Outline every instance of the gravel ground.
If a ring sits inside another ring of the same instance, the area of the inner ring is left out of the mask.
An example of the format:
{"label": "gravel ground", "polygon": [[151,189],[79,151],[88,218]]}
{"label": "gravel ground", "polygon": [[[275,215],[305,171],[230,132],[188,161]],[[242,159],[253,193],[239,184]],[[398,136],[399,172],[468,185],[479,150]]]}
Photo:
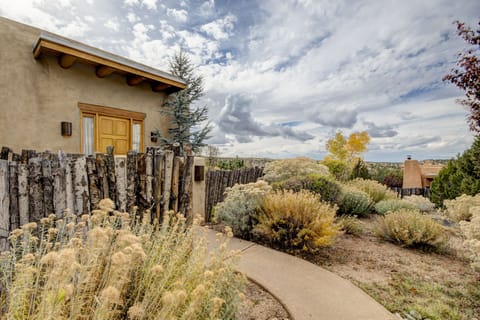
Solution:
{"label": "gravel ground", "polygon": [[246,287],[246,298],[239,308],[238,320],[289,320],[291,319],[283,306],[270,294],[254,283],[249,281]]}

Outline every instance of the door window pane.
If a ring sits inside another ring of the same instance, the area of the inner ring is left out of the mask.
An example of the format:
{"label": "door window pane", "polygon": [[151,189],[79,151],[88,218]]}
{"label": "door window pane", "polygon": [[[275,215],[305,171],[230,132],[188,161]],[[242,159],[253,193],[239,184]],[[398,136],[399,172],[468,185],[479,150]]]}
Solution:
{"label": "door window pane", "polygon": [[86,156],[91,155],[93,155],[94,151],[94,118],[90,117],[84,117],[83,120],[83,147],[84,153]]}
{"label": "door window pane", "polygon": [[138,152],[140,152],[141,136],[141,124],[139,123],[133,123],[132,132],[132,150]]}

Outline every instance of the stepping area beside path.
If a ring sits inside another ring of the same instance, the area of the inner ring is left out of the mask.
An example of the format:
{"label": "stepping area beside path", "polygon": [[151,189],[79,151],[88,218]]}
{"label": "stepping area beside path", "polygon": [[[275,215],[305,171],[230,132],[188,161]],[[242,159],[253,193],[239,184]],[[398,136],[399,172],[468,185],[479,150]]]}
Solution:
{"label": "stepping area beside path", "polygon": [[[313,319],[318,320],[397,320],[397,318],[364,292],[349,281],[338,276],[316,265],[296,257],[247,241],[232,237],[228,245],[229,249],[240,251],[238,270],[267,290],[281,302],[295,320]],[[209,247],[213,249],[218,244],[215,240],[217,232],[206,227],[205,232]]]}

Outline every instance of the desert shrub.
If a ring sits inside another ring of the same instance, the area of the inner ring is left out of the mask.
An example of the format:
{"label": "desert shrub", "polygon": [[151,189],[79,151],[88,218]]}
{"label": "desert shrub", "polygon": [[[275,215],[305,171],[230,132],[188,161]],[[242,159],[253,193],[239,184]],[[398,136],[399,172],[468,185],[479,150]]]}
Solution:
{"label": "desert shrub", "polygon": [[480,271],[480,207],[472,207],[469,209],[471,216],[471,221],[460,221],[460,227],[466,239],[463,244],[466,250],[467,250],[468,256],[471,261],[471,265],[475,270]]}
{"label": "desert shrub", "polygon": [[397,199],[397,194],[388,188],[384,185],[377,182],[378,181],[362,179],[358,178],[349,182],[348,184],[358,189],[363,191],[369,195],[372,200],[376,203],[382,200],[387,199]]}
{"label": "desert shrub", "polygon": [[341,193],[339,199],[339,213],[342,214],[352,215],[363,216],[371,212],[374,203],[370,197],[367,193],[359,189],[352,186],[346,185],[341,186]]}
{"label": "desert shrub", "polygon": [[223,222],[231,227],[235,235],[246,239],[250,238],[252,229],[254,224],[254,215],[257,209],[259,208],[264,196],[273,189],[264,181],[260,180],[254,183],[244,184],[238,184],[226,190],[226,195],[224,201],[218,204],[215,208],[215,214],[214,218],[216,222]]}
{"label": "desert shrub", "polygon": [[341,190],[340,186],[333,178],[329,177],[322,176],[316,175],[310,175],[304,178],[293,178],[274,184],[274,188],[289,190],[292,190],[298,192],[303,189],[311,191],[316,194],[320,195],[321,200],[326,201],[332,203],[337,203]]}
{"label": "desert shrub", "polygon": [[474,196],[462,195],[458,197],[453,200],[445,200],[444,205],[446,209],[445,212],[447,216],[455,221],[470,220],[471,216],[470,208],[477,206],[480,206],[480,193]]}
{"label": "desert shrub", "polygon": [[449,199],[453,199],[463,194],[470,195],[474,195],[480,193],[480,136],[477,136],[471,147],[455,159],[450,161],[439,173],[431,183],[431,199],[437,206],[441,206],[444,200]]}
{"label": "desert shrub", "polygon": [[383,184],[390,188],[395,187],[402,187],[403,181],[403,171],[399,168],[377,163],[375,164],[370,164],[371,166],[369,172],[371,176],[371,179]]}
{"label": "desert shrub", "polygon": [[321,201],[319,196],[305,190],[298,192],[278,190],[265,196],[258,217],[258,223],[255,227],[254,231],[258,236],[276,247],[283,249],[300,249],[308,251],[312,251],[319,247],[330,245],[339,231],[339,227],[335,222],[336,207]]}
{"label": "desert shrub", "polygon": [[341,181],[347,181],[349,178],[351,174],[351,170],[347,163],[344,161],[328,158],[323,160],[320,162],[329,169],[329,172],[334,176],[336,180]]}
{"label": "desert shrub", "polygon": [[232,265],[226,257],[230,254],[222,244],[209,259],[205,239],[199,241],[198,232],[189,227],[184,216],[167,213],[161,226],[149,221],[150,213],[146,212],[142,221],[132,221],[128,213],[114,212],[108,205],[102,210],[96,210],[91,217],[85,215],[79,218],[67,212],[65,218],[55,221],[55,215],[42,219],[39,226],[35,223],[29,223],[11,233],[11,251],[0,256],[0,289],[0,309],[1,319],[178,319],[234,319],[243,279],[234,270]]}
{"label": "desert shrub", "polygon": [[299,178],[306,177],[312,174],[315,174],[323,176],[329,176],[330,174],[328,168],[325,166],[312,159],[302,157],[297,158],[273,161],[266,164],[264,170],[264,175],[263,179],[268,182],[278,182],[287,180],[291,178]]}
{"label": "desert shrub", "polygon": [[439,249],[443,248],[446,242],[445,232],[443,227],[430,218],[415,210],[401,209],[400,210],[378,217],[374,231],[376,235],[388,241],[408,247],[427,249]]}
{"label": "desert shrub", "polygon": [[245,164],[243,159],[240,159],[237,155],[237,157],[233,159],[223,160],[218,160],[217,163],[218,168],[222,169],[223,170],[231,170],[240,169],[245,167]]}
{"label": "desert shrub", "polygon": [[337,222],[340,226],[341,230],[347,234],[357,235],[361,235],[363,233],[363,229],[361,224],[357,217],[358,216],[343,215],[337,218]]}
{"label": "desert shrub", "polygon": [[371,179],[368,168],[366,164],[363,160],[359,159],[358,160],[352,169],[352,171],[350,175],[350,180],[351,180],[359,178],[364,179]]}
{"label": "desert shrub", "polygon": [[405,196],[402,200],[411,204],[417,209],[422,212],[430,212],[434,210],[435,210],[435,204],[431,202],[428,198],[422,196],[417,195],[413,195],[409,196]]}
{"label": "desert shrub", "polygon": [[411,210],[415,209],[415,205],[402,199],[386,199],[388,200],[383,200],[374,205],[375,211],[375,212],[382,215],[387,213],[388,212],[393,212],[397,211],[401,209],[411,209]]}

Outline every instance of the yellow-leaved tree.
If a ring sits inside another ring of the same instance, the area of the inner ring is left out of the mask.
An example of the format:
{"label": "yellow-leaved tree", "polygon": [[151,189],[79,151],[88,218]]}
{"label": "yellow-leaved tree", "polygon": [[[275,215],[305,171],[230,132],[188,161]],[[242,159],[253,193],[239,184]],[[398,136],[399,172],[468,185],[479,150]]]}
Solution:
{"label": "yellow-leaved tree", "polygon": [[334,137],[328,140],[326,144],[326,148],[328,152],[323,161],[323,164],[330,168],[331,173],[335,175],[338,180],[347,180],[353,167],[362,159],[363,155],[367,150],[367,146],[370,141],[370,137],[367,131],[357,132],[352,133],[347,137],[343,135],[342,131],[337,131]]}

